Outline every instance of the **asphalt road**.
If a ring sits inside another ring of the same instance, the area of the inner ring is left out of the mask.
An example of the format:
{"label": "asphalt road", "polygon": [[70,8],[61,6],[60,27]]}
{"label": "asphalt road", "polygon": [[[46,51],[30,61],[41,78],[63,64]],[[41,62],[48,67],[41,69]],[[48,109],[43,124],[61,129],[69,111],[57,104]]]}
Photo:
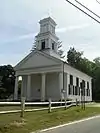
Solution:
{"label": "asphalt road", "polygon": [[64,126],[66,127],[62,127],[48,131],[44,132],[45,133],[100,133],[100,117],[98,118],[94,118],[96,119],[89,120],[75,124]]}

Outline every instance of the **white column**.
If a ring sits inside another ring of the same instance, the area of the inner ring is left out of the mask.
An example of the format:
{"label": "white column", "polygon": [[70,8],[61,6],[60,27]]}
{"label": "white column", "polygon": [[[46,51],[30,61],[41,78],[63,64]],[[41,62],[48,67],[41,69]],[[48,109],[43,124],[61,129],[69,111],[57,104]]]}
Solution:
{"label": "white column", "polygon": [[21,89],[21,97],[24,97],[24,76],[22,76],[22,80]]}
{"label": "white column", "polygon": [[65,91],[64,96],[67,100],[67,73],[64,73],[64,89]]}
{"label": "white column", "polygon": [[42,75],[42,80],[41,93],[41,101],[45,101],[45,80],[46,76],[44,72]]}
{"label": "white column", "polygon": [[80,96],[79,97],[81,103],[81,88],[80,84],[82,81],[83,80],[79,78],[79,82],[80,92]]}
{"label": "white column", "polygon": [[73,85],[76,86],[76,78],[77,77],[73,76]]}
{"label": "white column", "polygon": [[75,88],[72,88],[72,93],[73,91],[72,95],[74,95],[73,98],[75,95],[75,90],[76,82],[76,78],[77,77],[73,76],[73,87]]}
{"label": "white column", "polygon": [[92,78],[89,83],[90,96],[88,97],[90,97],[90,101],[92,101]]}
{"label": "white column", "polygon": [[26,98],[27,94],[27,76],[25,75],[22,76],[22,81],[21,92],[21,96]]}
{"label": "white column", "polygon": [[60,96],[61,100],[63,97],[62,91],[63,89],[63,73],[61,71],[59,74],[59,84]]}
{"label": "white column", "polygon": [[69,95],[69,88],[70,80],[70,76],[71,75],[67,74],[67,99]]}
{"label": "white column", "polygon": [[51,45],[51,39],[49,37],[48,42],[48,46],[50,49]]}
{"label": "white column", "polygon": [[28,75],[27,78],[27,100],[30,101],[31,99],[31,75]]}
{"label": "white column", "polygon": [[15,82],[14,95],[14,100],[18,100],[18,76],[16,76]]}

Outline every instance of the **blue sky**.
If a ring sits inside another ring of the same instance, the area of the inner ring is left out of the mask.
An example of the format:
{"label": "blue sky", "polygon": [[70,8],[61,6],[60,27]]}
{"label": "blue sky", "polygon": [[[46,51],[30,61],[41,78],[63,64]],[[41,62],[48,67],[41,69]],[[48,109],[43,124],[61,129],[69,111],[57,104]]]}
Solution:
{"label": "blue sky", "polygon": [[[29,53],[32,47],[32,45],[34,41],[34,37],[39,31],[39,23],[38,25],[39,20],[45,17],[48,17],[49,15],[56,21],[57,25],[56,33],[62,42],[63,46],[63,49],[67,52],[70,46],[74,46],[77,50],[84,51],[84,56],[90,59],[91,60],[95,58],[96,57],[100,56],[100,24],[97,23],[93,20],[89,18],[70,5],[64,0],[0,0],[0,65],[6,64],[10,64],[15,65],[24,57]],[[100,12],[100,5],[95,2],[97,1],[93,0],[89,1],[85,0],[79,0],[83,3],[98,14],[99,16]],[[71,1],[74,2],[74,0]]]}

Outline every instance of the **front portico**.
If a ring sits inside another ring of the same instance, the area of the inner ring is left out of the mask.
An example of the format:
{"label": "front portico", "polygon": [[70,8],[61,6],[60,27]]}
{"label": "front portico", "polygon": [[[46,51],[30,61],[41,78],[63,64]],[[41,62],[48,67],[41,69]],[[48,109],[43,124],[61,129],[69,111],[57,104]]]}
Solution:
{"label": "front portico", "polygon": [[[21,76],[22,76],[22,80],[21,95],[25,97],[27,101],[41,100],[42,101],[48,100],[50,97],[53,100],[60,100],[61,98],[61,89],[63,89],[63,79],[62,66],[62,62],[59,60],[47,55],[48,54],[46,54],[42,52],[38,51],[34,53],[31,53],[27,60],[27,62],[25,58],[22,63],[21,61],[21,64],[17,64],[19,65],[15,67],[16,71],[16,78],[14,94],[14,99],[17,100],[18,98],[18,77]],[[28,63],[28,62],[32,62],[29,64]],[[32,67],[31,67],[32,64],[34,66]],[[28,65],[30,65],[30,66],[26,67]],[[48,64],[49,62],[49,66]],[[36,66],[37,65],[39,66]]]}

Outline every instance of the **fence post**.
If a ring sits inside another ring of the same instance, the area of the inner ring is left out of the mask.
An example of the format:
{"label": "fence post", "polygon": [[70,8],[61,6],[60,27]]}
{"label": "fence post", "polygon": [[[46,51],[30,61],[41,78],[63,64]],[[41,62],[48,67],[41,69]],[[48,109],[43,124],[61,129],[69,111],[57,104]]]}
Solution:
{"label": "fence post", "polygon": [[48,113],[52,112],[51,111],[51,98],[49,98],[49,108]]}
{"label": "fence post", "polygon": [[76,106],[78,106],[78,102],[76,97]]}
{"label": "fence post", "polygon": [[25,104],[25,97],[21,97],[21,113],[20,117],[24,117]]}
{"label": "fence post", "polygon": [[67,102],[65,97],[65,111],[67,108]]}

